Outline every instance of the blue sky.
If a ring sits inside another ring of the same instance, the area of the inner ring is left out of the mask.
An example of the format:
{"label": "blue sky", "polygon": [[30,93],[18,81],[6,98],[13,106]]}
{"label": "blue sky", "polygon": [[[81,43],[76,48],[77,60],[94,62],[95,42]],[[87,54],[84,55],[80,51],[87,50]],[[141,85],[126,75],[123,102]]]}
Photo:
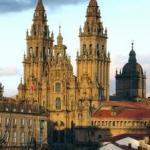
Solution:
{"label": "blue sky", "polygon": [[[111,57],[111,72],[110,76],[111,80],[111,93],[114,93],[115,89],[115,72],[116,68],[120,69],[128,60],[128,55],[131,48],[131,43],[134,39],[135,49],[137,56],[138,61],[143,67],[147,74],[147,92],[150,96],[150,68],[149,70],[150,62],[150,37],[149,39],[150,31],[150,10],[149,8],[150,4],[150,0],[98,0],[101,12],[102,20],[105,27],[107,27],[109,39],[108,40],[108,51],[110,51]],[[25,40],[26,30],[30,28],[32,22],[32,18],[36,1],[33,2],[30,7],[23,7],[23,0],[21,4],[17,6],[17,9],[13,4],[9,9],[4,7],[2,10],[1,8],[3,5],[1,3],[4,0],[0,0],[0,40],[0,82],[2,82],[5,87],[5,95],[9,96],[17,94],[17,87],[21,77],[23,74],[23,69],[22,65],[23,55],[26,50],[26,42]],[[58,32],[58,28],[60,24],[62,27],[62,33],[64,38],[64,42],[68,48],[67,52],[71,57],[74,68],[76,68],[75,64],[76,53],[79,48],[79,42],[78,33],[80,25],[84,25],[86,9],[88,4],[88,0],[78,1],[67,1],[63,4],[61,0],[56,0],[51,3],[48,3],[48,0],[45,1],[43,0],[46,5],[47,14],[48,18],[48,22],[51,32],[53,29],[55,38],[56,39]]]}

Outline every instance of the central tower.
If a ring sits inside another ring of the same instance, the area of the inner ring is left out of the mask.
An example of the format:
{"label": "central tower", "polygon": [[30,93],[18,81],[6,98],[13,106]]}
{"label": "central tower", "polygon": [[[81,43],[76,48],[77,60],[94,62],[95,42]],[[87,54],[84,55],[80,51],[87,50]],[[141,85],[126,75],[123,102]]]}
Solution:
{"label": "central tower", "polygon": [[110,56],[108,52],[107,51],[107,31],[103,26],[103,22],[102,24],[101,17],[99,7],[96,0],[90,0],[90,2],[88,6],[86,16],[86,20],[82,29],[81,26],[79,31],[80,43],[80,55],[78,52],[77,57],[77,73],[78,83],[80,91],[80,98],[86,97],[92,100],[93,101],[108,100],[109,98],[109,84]]}

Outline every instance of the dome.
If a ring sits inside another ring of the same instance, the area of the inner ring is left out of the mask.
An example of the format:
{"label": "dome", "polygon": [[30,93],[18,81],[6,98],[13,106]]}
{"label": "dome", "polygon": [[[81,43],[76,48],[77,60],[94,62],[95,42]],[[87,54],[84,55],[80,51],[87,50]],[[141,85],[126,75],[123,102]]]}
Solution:
{"label": "dome", "polygon": [[134,75],[132,74],[137,75],[135,74],[139,75],[142,75],[143,73],[143,69],[141,65],[137,63],[132,63],[128,62],[123,68],[122,74],[125,75],[132,75],[130,74]]}
{"label": "dome", "polygon": [[122,74],[125,75],[143,75],[143,70],[142,66],[138,63],[137,64],[136,53],[134,50],[134,43],[132,43],[132,48],[129,54],[129,58],[128,62],[123,68]]}

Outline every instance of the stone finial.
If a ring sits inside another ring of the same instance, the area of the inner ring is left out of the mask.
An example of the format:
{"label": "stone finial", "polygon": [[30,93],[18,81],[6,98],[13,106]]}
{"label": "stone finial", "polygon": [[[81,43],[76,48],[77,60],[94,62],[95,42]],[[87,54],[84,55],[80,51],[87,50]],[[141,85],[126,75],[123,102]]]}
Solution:
{"label": "stone finial", "polygon": [[133,40],[131,44],[132,46],[132,50],[134,50],[134,42]]}
{"label": "stone finial", "polygon": [[61,32],[61,26],[59,26],[59,33],[57,39],[57,43],[58,45],[62,45],[63,43],[63,38]]}

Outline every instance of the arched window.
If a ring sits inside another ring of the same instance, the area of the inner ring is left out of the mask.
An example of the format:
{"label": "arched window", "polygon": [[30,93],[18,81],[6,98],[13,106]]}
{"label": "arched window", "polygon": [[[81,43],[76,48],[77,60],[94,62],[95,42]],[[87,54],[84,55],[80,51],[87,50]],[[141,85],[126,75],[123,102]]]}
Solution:
{"label": "arched window", "polygon": [[100,53],[98,49],[97,52],[97,57],[99,57]]}
{"label": "arched window", "polygon": [[46,107],[46,103],[44,99],[43,102],[43,107]]}
{"label": "arched window", "polygon": [[61,108],[61,100],[58,96],[56,99],[56,110],[60,110]]}
{"label": "arched window", "polygon": [[48,54],[50,57],[51,52],[50,48],[48,48]]}
{"label": "arched window", "polygon": [[92,52],[92,44],[90,44],[89,47],[89,53],[91,56]]}
{"label": "arched window", "polygon": [[32,56],[32,55],[33,50],[31,46],[29,49],[29,55]]}
{"label": "arched window", "polygon": [[38,47],[36,47],[36,54],[35,54],[37,58],[38,56]]}
{"label": "arched window", "polygon": [[56,84],[55,82],[55,92],[60,92],[61,90],[61,85],[58,81]]}

